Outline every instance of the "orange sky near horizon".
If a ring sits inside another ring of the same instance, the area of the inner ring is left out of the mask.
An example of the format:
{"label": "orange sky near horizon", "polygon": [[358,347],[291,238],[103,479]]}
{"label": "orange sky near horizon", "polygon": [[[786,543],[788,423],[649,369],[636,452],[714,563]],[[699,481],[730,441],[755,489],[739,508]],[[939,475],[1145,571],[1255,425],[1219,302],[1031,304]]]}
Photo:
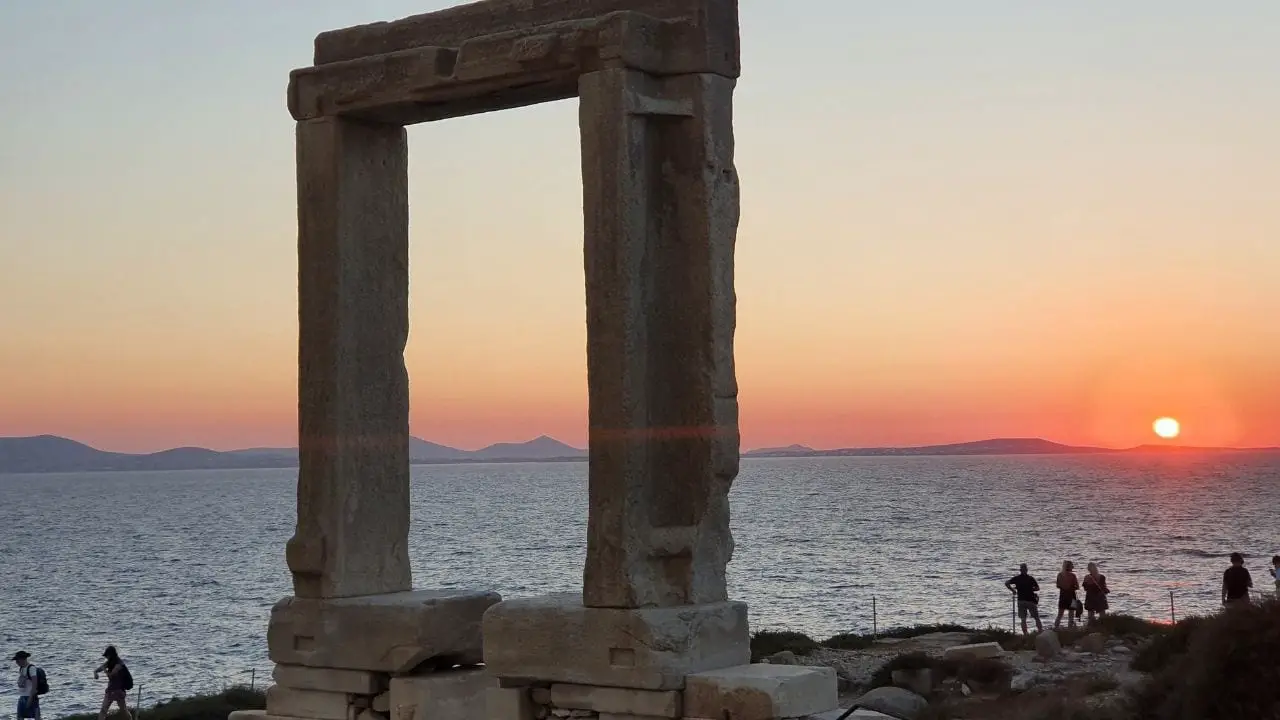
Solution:
{"label": "orange sky near horizon", "polygon": [[[744,73],[734,106],[743,212],[737,251],[738,330],[736,343],[744,449],[800,443],[818,447],[916,445],[1016,436],[1116,447],[1158,442],[1150,423],[1165,414],[1182,421],[1181,445],[1280,446],[1280,135],[1279,5],[1244,0],[1229,12],[1141,0],[1120,8],[1094,1],[1068,7],[1030,7],[978,0],[963,11],[939,0],[918,0],[930,10],[804,0],[833,19],[820,27],[771,3],[743,2]],[[292,124],[282,102],[289,68],[307,64],[311,39],[319,30],[422,12],[451,2],[380,0],[368,7],[323,0],[311,4],[173,4],[128,0],[112,6],[55,0],[0,7],[0,84],[15,88],[8,131],[0,143],[0,435],[59,434],[109,450],[148,451],[189,444],[222,449],[296,443],[296,236]],[[411,430],[419,437],[467,449],[548,434],[581,447],[586,439],[585,335],[576,103],[565,102],[411,128],[411,334],[406,356],[411,382]],[[55,40],[68,49],[60,65],[17,62]],[[146,13],[164,13],[165,33],[130,24]]]}

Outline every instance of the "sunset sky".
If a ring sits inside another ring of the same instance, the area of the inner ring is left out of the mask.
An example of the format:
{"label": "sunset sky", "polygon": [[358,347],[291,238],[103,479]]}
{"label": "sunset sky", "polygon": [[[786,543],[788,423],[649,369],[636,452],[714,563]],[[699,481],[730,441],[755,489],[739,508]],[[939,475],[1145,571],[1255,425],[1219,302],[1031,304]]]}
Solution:
{"label": "sunset sky", "polygon": [[[1280,2],[940,0],[742,0],[743,71],[734,106],[743,209],[737,252],[737,355],[744,448],[804,442],[819,447],[950,442],[1008,435],[1120,446],[1155,441],[1150,422],[1163,414],[1181,419],[1184,443],[1280,446]],[[0,2],[0,435],[60,434],[109,450],[286,445],[296,442],[296,232],[293,124],[284,104],[289,69],[309,64],[312,38],[323,30],[433,10],[455,3],[438,0],[111,0]],[[411,334],[407,351],[414,435],[465,448],[547,434],[585,444],[585,328],[576,101],[411,127]]]}

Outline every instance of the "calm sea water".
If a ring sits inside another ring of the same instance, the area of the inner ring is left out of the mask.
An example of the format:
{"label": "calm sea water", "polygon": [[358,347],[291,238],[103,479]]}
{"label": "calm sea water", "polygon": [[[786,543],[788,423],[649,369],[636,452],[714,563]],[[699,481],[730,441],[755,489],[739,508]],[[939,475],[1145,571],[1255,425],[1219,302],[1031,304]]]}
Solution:
{"label": "calm sea water", "polygon": [[[1280,454],[1278,455],[778,459],[746,461],[732,494],[736,554],[730,567],[731,596],[749,602],[753,628],[797,628],[818,636],[871,628],[874,602],[879,627],[939,621],[1010,626],[1011,606],[1002,584],[1024,560],[1046,586],[1062,560],[1099,561],[1110,580],[1114,610],[1167,619],[1172,590],[1179,615],[1213,611],[1228,552],[1245,551],[1258,586],[1270,586],[1266,563],[1280,545]],[[0,547],[4,581],[0,586],[0,652],[28,649],[49,673],[53,691],[44,702],[46,718],[97,707],[103,688],[91,675],[105,644],[117,643],[138,680],[144,705],[181,694],[270,676],[264,634],[270,606],[291,591],[282,551],[294,524],[294,470],[0,476]],[[417,587],[490,587],[509,597],[578,589],[585,552],[586,464],[523,464],[511,465],[415,466],[410,548]],[[13,684],[8,682],[0,717],[12,717]]]}

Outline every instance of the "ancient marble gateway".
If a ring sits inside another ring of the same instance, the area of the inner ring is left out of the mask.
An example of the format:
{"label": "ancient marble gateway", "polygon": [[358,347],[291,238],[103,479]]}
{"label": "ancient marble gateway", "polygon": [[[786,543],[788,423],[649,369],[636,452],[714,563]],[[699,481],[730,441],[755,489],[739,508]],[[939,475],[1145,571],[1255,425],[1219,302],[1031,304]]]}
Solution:
{"label": "ancient marble gateway", "polygon": [[[297,122],[300,466],[296,530],[285,551],[295,590],[271,612],[267,644],[276,668],[266,711],[235,715],[334,720],[417,720],[636,717],[765,720],[802,716],[834,708],[837,688],[832,670],[751,664],[746,606],[727,598],[725,571],[733,550],[727,496],[740,462],[734,363],[734,246],[739,214],[739,186],[734,164],[732,97],[740,69],[737,0],[485,0],[432,13],[323,33],[315,39],[314,65],[291,73],[287,106]],[[409,522],[408,379],[403,357],[408,331],[408,190],[406,125],[575,97],[579,98],[583,186],[590,430],[588,551],[582,593],[504,601],[491,591],[414,590],[407,551]]]}

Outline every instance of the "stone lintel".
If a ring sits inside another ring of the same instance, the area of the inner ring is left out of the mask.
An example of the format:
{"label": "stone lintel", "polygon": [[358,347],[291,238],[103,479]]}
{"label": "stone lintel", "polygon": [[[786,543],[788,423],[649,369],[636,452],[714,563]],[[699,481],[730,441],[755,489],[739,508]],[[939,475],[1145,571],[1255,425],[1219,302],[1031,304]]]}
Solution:
{"label": "stone lintel", "polygon": [[297,689],[347,693],[357,695],[375,695],[386,690],[388,678],[385,674],[358,670],[344,670],[332,668],[316,668],[297,665],[275,665],[272,676],[277,685]]}
{"label": "stone lintel", "polygon": [[695,57],[699,47],[691,40],[693,27],[683,20],[665,21],[634,12],[617,12],[598,18],[561,22],[470,39],[457,47],[423,46],[295,70],[291,74],[288,97],[289,110],[297,120],[340,115],[403,125],[568,98],[578,94],[578,76],[608,66],[634,68],[656,76],[697,73],[703,69]]}
{"label": "stone lintel", "polygon": [[678,690],[684,687],[686,674],[743,664],[750,658],[747,612],[745,603],[727,602],[702,605],[630,609],[588,608],[577,593],[505,601],[489,609],[484,616],[484,653],[487,669],[502,681],[546,682],[648,690]]}
{"label": "stone lintel", "polygon": [[553,684],[550,689],[550,704],[557,708],[585,710],[619,715],[676,718],[681,717],[681,693],[677,691],[660,691],[567,684]]}
{"label": "stone lintel", "polygon": [[479,591],[418,590],[408,592],[328,600],[289,597],[276,604],[272,610],[267,639],[270,659],[280,664],[401,674],[421,669],[480,664],[482,657],[482,617],[487,608],[501,601],[498,593]]}
{"label": "stone lintel", "polygon": [[795,718],[824,712],[836,708],[838,701],[837,679],[834,668],[765,664],[751,664],[691,674],[688,678],[684,694],[684,712],[687,717],[716,718],[723,720],[773,720],[779,718]]}
{"label": "stone lintel", "polygon": [[565,21],[582,21],[622,11],[632,11],[663,20],[681,20],[690,30],[690,41],[697,49],[699,60],[693,72],[710,72],[732,77],[740,75],[740,49],[737,0],[485,0],[387,22],[381,22],[324,32],[315,38],[314,64],[321,65],[418,47],[459,47],[474,38],[530,29]]}

